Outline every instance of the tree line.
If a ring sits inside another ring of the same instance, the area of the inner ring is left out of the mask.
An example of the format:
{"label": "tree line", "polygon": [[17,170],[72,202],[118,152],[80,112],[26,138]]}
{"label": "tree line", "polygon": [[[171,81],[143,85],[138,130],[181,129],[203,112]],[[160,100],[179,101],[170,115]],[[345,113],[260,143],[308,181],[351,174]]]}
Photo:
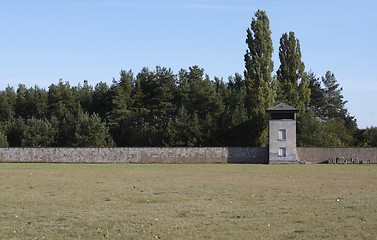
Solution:
{"label": "tree line", "polygon": [[246,43],[247,49],[244,56],[245,68],[243,75],[236,73],[225,81],[216,77],[212,79],[198,66],[182,69],[176,74],[171,69],[159,66],[152,70],[144,68],[135,75],[132,70],[121,70],[118,79],[114,79],[111,85],[101,81],[92,87],[87,81],[72,87],[68,82],[61,80],[45,89],[37,86],[30,87],[20,84],[17,89],[8,87],[0,92],[0,147],[134,147],[151,146],[156,147],[167,146],[171,147],[182,146],[188,147],[213,146],[267,146],[267,116],[266,109],[280,102],[285,102],[299,109],[297,132],[297,142],[299,146],[328,147],[377,146],[377,131],[374,127],[361,130],[357,128],[356,120],[346,109],[342,89],[331,71],[326,72],[323,76],[317,77],[315,73],[305,70],[305,66],[301,59],[300,43],[293,32],[284,33],[280,39],[279,54],[280,66],[275,74],[272,58],[273,48],[268,16],[265,11],[257,10],[247,31]]}

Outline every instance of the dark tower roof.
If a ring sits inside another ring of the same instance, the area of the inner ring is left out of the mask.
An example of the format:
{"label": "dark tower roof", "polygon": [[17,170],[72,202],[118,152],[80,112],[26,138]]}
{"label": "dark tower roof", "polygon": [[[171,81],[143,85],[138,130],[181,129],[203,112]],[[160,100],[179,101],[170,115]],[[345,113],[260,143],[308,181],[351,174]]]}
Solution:
{"label": "dark tower roof", "polygon": [[267,108],[267,112],[290,112],[295,113],[293,112],[298,112],[299,110],[285,103],[279,103],[279,104],[272,107],[268,109]]}

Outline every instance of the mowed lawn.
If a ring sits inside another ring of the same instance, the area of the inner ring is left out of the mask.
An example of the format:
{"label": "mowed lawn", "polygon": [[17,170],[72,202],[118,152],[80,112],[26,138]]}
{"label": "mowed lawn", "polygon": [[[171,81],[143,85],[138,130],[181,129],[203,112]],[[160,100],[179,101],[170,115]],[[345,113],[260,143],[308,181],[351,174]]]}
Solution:
{"label": "mowed lawn", "polygon": [[377,165],[215,165],[139,165],[31,164],[0,164],[0,238],[5,239],[377,239]]}

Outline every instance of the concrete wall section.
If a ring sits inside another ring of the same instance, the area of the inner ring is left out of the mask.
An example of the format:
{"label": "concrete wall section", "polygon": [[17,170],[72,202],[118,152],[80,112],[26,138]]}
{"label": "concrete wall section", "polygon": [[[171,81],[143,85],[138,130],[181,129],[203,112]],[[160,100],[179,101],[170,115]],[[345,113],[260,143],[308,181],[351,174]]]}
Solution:
{"label": "concrete wall section", "polygon": [[[277,120],[269,120],[269,164],[278,163],[292,163],[296,162],[297,158],[296,143],[296,121],[289,119],[281,119]],[[279,135],[279,130],[284,130],[286,134],[285,139],[281,139]],[[286,152],[285,151],[285,156],[279,154],[279,148],[284,148]]]}
{"label": "concrete wall section", "polygon": [[352,160],[355,163],[361,162],[364,163],[377,163],[377,148],[297,148],[298,157],[300,161],[304,162],[319,163],[325,163],[330,160],[335,160],[338,158],[339,163],[346,162],[347,160],[349,164]]}
{"label": "concrete wall section", "polygon": [[31,163],[35,162],[50,163],[116,163],[140,162],[140,154],[138,149],[128,148],[2,148],[0,151],[0,162],[24,162]]}
{"label": "concrete wall section", "polygon": [[[236,163],[259,164],[268,164],[269,151],[268,148],[0,148],[0,162],[17,162],[34,163],[38,162],[47,163]],[[377,148],[301,148],[297,147],[297,153],[298,157],[301,162],[321,163],[338,158],[340,163],[346,160],[349,161],[368,163],[377,163]]]}
{"label": "concrete wall section", "polygon": [[269,162],[268,158],[269,156],[269,152],[268,148],[227,148],[228,155],[227,158],[227,163],[235,163],[256,164],[268,164]]}
{"label": "concrete wall section", "polygon": [[0,162],[51,163],[244,163],[255,164],[259,163],[268,164],[268,148],[0,148]]}

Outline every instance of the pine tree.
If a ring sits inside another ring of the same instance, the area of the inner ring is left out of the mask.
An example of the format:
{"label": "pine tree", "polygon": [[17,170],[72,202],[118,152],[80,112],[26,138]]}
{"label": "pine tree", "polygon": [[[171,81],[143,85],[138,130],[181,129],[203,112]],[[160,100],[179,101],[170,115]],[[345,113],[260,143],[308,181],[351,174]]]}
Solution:
{"label": "pine tree", "polygon": [[99,116],[95,114],[91,114],[80,112],[76,117],[74,124],[75,127],[74,140],[73,146],[78,147],[106,147],[115,146],[109,132],[109,130]]}
{"label": "pine tree", "polygon": [[325,95],[324,89],[322,87],[320,78],[317,78],[315,74],[313,72],[309,72],[308,77],[309,75],[310,99],[310,109],[311,109],[315,112],[316,116],[322,118],[323,114],[323,110],[325,107],[326,103],[324,95]]}
{"label": "pine tree", "polygon": [[348,102],[343,100],[343,96],[341,92],[342,92],[343,88],[338,84],[334,74],[330,71],[327,71],[324,77],[322,77],[322,82],[324,86],[324,99],[326,103],[326,104],[323,110],[324,119],[333,119],[340,118],[344,117],[347,113],[345,106],[345,104]]}
{"label": "pine tree", "polygon": [[197,114],[190,115],[183,105],[182,107],[179,108],[177,116],[169,121],[167,129],[165,136],[166,138],[165,142],[167,146],[176,147],[195,147],[199,146],[202,142],[202,130],[201,132],[198,116]]}
{"label": "pine tree", "polygon": [[92,104],[91,108],[93,113],[97,113],[101,118],[101,119],[105,119],[108,111],[110,107],[109,100],[109,87],[106,83],[100,82],[98,83],[97,83],[93,91],[92,96]]}
{"label": "pine tree", "polygon": [[7,136],[7,140],[9,144],[10,147],[22,147],[22,141],[25,129],[25,123],[23,119],[19,117],[18,118],[12,119],[12,121],[8,123],[6,134]]}
{"label": "pine tree", "polygon": [[21,119],[26,119],[30,117],[31,117],[29,113],[30,108],[29,106],[30,102],[26,100],[26,92],[27,90],[25,85],[21,84],[18,85],[16,103],[15,107],[15,111],[17,116],[23,118]]}
{"label": "pine tree", "polygon": [[135,114],[132,123],[134,127],[130,130],[135,131],[135,140],[132,142],[136,142],[138,146],[164,146],[164,140],[163,136],[166,131],[168,122],[176,112],[177,91],[176,81],[177,83],[176,77],[171,69],[161,67],[157,66],[155,71],[151,71],[147,68],[145,68],[137,75],[134,93],[133,94]]}
{"label": "pine tree", "polygon": [[9,145],[7,140],[7,136],[0,130],[0,148],[8,147]]}
{"label": "pine tree", "polygon": [[248,48],[244,57],[245,63],[245,69],[244,73],[245,77],[247,94],[246,107],[248,110],[248,114],[252,124],[255,129],[255,133],[251,140],[250,144],[263,146],[267,144],[267,114],[266,110],[274,104],[274,93],[271,87],[272,82],[273,60],[272,62],[273,45],[271,37],[271,32],[269,24],[269,19],[265,11],[258,10],[255,14],[255,18],[252,19],[251,28],[247,29],[247,37],[246,41]]}
{"label": "pine tree", "polygon": [[208,112],[214,118],[219,117],[223,110],[223,105],[220,96],[217,92],[208,75],[204,75],[204,69],[199,68],[198,66],[194,66],[189,68],[189,77],[188,81],[189,89],[188,95],[189,103],[187,107],[189,113],[197,113],[200,120],[204,120]]}
{"label": "pine tree", "polygon": [[108,122],[112,129],[113,128],[122,124],[122,121],[125,121],[130,114],[129,106],[132,105],[131,98],[132,86],[134,79],[132,71],[126,71],[122,70],[120,73],[120,78],[119,82],[114,80],[112,86],[109,91],[110,91],[110,111],[108,115]]}
{"label": "pine tree", "polygon": [[43,119],[47,117],[48,115],[47,111],[48,105],[48,92],[44,89],[37,86],[33,87],[35,88],[29,88],[26,95],[26,99],[30,102],[30,116],[39,119]]}
{"label": "pine tree", "polygon": [[57,130],[48,120],[44,120],[36,119],[33,116],[32,118],[27,120],[25,124],[25,129],[22,140],[22,146],[25,147],[50,147],[54,146],[55,142],[55,138],[57,134]]}
{"label": "pine tree", "polygon": [[76,114],[82,109],[76,95],[68,82],[64,82],[60,79],[58,84],[56,85],[53,84],[49,86],[48,95],[48,106],[49,118],[54,117],[58,119],[63,119],[66,115],[70,113]]}
{"label": "pine tree", "polygon": [[14,110],[14,106],[16,97],[16,95],[13,89],[8,87],[5,91],[1,91],[0,94],[0,123],[3,123],[11,121],[15,114]]}
{"label": "pine tree", "polygon": [[327,129],[336,129],[333,134],[338,137],[340,142],[337,146],[350,146],[354,145],[356,141],[357,129],[357,125],[356,121],[354,117],[350,115],[345,105],[348,102],[344,100],[342,93],[343,88],[339,84],[336,79],[334,74],[328,70],[323,78],[322,76],[322,82],[324,86],[324,97],[325,105],[322,112],[322,119],[326,121],[328,126]]}
{"label": "pine tree", "polygon": [[78,86],[73,88],[78,101],[79,101],[81,108],[86,112],[93,112],[92,106],[93,96],[93,90],[92,86],[90,86],[87,80],[84,80],[84,84],[82,86],[79,82]]}
{"label": "pine tree", "polygon": [[134,81],[134,77],[132,71],[121,70],[120,75],[120,80],[118,81],[113,80],[113,84],[109,90],[109,97],[107,117],[107,122],[111,133],[118,147],[119,146],[125,146],[127,139],[131,136],[127,136],[126,132],[128,126],[128,122],[132,114],[130,109],[132,105],[132,100],[131,95]]}

